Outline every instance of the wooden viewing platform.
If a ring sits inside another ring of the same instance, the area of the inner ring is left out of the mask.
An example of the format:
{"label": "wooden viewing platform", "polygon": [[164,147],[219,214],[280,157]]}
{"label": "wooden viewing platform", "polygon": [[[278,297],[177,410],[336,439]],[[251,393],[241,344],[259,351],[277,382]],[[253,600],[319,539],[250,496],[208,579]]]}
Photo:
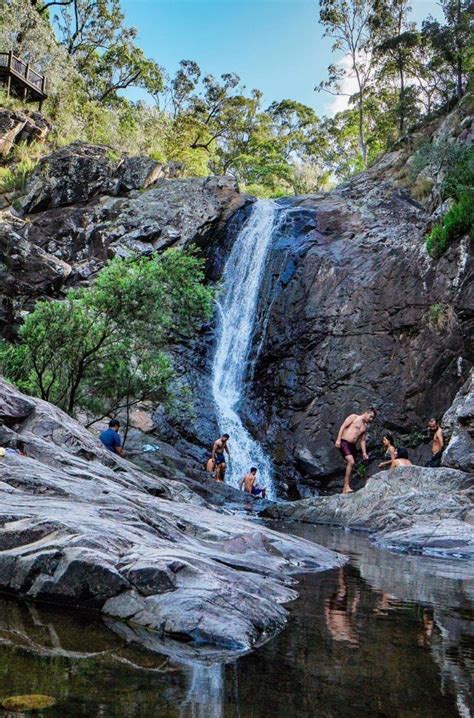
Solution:
{"label": "wooden viewing platform", "polygon": [[39,103],[39,110],[41,110],[43,101],[48,97],[45,91],[46,83],[46,77],[38,73],[29,66],[31,65],[15,55],[10,51],[8,52],[0,52],[0,78],[6,84],[7,90],[7,96],[13,94],[26,102],[31,101]]}

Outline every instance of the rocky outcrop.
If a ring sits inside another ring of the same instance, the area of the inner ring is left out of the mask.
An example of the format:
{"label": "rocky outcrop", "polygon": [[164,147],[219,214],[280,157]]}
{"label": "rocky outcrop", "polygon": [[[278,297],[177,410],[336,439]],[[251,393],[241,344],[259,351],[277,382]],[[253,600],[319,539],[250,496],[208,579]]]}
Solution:
{"label": "rocky outcrop", "polygon": [[34,141],[39,142],[43,142],[47,137],[51,129],[50,123],[38,112],[26,112],[4,108],[0,108],[0,156],[6,157],[10,152],[14,145],[21,142],[29,144]]}
{"label": "rocky outcrop", "polygon": [[[110,257],[133,253],[146,254],[172,247],[186,247],[191,244],[212,245],[223,230],[229,218],[249,200],[240,195],[233,178],[215,177],[195,179],[173,179],[174,168],[160,165],[148,157],[120,157],[107,147],[90,145],[77,142],[44,157],[31,177],[22,201],[23,213],[21,217],[13,210],[5,210],[0,217],[0,267],[3,277],[0,298],[3,309],[0,313],[0,332],[9,337],[23,311],[30,309],[38,296],[56,296],[68,287],[89,281]],[[35,276],[24,270],[21,257],[26,256]],[[210,265],[215,263],[209,251]]]}
{"label": "rocky outcrop", "polygon": [[446,438],[449,442],[442,458],[442,465],[474,473],[474,375],[473,372],[458,393],[452,405],[443,417],[442,426]]}
{"label": "rocky outcrop", "polygon": [[412,466],[382,472],[369,479],[364,488],[353,494],[314,498],[296,502],[276,505],[265,510],[264,515],[274,518],[290,518],[297,521],[326,524],[370,532],[372,541],[380,547],[421,554],[454,558],[474,558],[474,508],[472,500],[474,492],[474,476],[449,468],[431,469]]}
{"label": "rocky outcrop", "polygon": [[82,142],[75,142],[42,158],[28,182],[26,195],[22,201],[23,212],[28,213],[85,202],[100,194],[118,194],[147,187],[166,174],[162,165],[149,157],[121,157],[107,146],[92,145]]}
{"label": "rocky outcrop", "polygon": [[104,450],[94,436],[61,411],[47,403],[24,396],[0,380],[1,442],[12,447],[20,440],[26,444],[27,456],[8,454],[0,460],[0,590],[30,599],[98,609],[107,615],[178,638],[213,644],[230,649],[248,649],[285,625],[286,611],[281,605],[297,596],[291,585],[293,571],[319,570],[344,563],[343,558],[314,544],[283,535],[231,515],[212,511],[203,499],[179,482],[167,482]]}

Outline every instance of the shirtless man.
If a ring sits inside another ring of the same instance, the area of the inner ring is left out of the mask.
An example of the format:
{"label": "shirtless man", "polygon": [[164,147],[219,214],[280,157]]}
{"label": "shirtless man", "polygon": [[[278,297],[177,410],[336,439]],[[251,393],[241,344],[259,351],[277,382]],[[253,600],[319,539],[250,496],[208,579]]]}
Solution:
{"label": "shirtless man", "polygon": [[403,447],[399,447],[396,451],[396,455],[391,462],[391,469],[406,466],[411,466],[412,464],[411,460],[409,459],[409,455],[407,449]]}
{"label": "shirtless man", "polygon": [[369,407],[362,415],[352,414],[347,417],[341,426],[336,440],[335,445],[340,451],[346,463],[344,482],[342,493],[350,493],[354,491],[350,488],[350,479],[355,463],[357,455],[357,443],[360,439],[360,445],[363,460],[367,460],[368,456],[366,448],[366,442],[365,438],[367,427],[374,419],[377,412],[373,407]]}
{"label": "shirtless man", "polygon": [[444,449],[444,436],[441,427],[435,418],[431,418],[428,423],[428,429],[432,436],[432,458],[426,464],[427,467],[437,468],[441,466],[441,460]]}
{"label": "shirtless man", "polygon": [[257,469],[256,467],[252,467],[249,472],[243,478],[240,484],[240,489],[247,493],[248,493],[257,498],[265,498],[266,494],[266,490],[264,487],[260,487],[256,485],[256,479]]}
{"label": "shirtless man", "polygon": [[223,434],[220,438],[215,441],[212,450],[212,458],[215,468],[214,479],[223,482],[224,480],[226,468],[225,454],[226,452],[230,459],[230,454],[227,445],[229,438],[229,434]]}

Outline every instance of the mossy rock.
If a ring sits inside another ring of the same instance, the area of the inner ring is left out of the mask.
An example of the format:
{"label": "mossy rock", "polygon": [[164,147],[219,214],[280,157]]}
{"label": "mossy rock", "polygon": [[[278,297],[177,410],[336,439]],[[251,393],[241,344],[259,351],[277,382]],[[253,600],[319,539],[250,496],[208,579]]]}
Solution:
{"label": "mossy rock", "polygon": [[56,700],[50,696],[39,694],[29,694],[27,695],[13,696],[2,700],[1,704],[4,709],[16,711],[26,711],[39,710],[51,707],[56,703]]}

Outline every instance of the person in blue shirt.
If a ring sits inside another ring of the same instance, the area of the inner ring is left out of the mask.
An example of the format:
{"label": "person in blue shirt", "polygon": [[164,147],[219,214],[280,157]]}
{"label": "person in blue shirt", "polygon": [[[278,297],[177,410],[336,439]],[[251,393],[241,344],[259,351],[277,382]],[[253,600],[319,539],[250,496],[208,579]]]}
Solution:
{"label": "person in blue shirt", "polygon": [[109,423],[109,429],[102,431],[99,438],[103,445],[110,451],[119,455],[123,455],[123,449],[121,443],[121,438],[119,434],[120,422],[113,418]]}

